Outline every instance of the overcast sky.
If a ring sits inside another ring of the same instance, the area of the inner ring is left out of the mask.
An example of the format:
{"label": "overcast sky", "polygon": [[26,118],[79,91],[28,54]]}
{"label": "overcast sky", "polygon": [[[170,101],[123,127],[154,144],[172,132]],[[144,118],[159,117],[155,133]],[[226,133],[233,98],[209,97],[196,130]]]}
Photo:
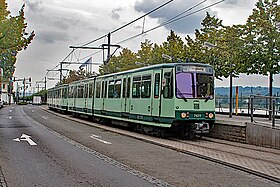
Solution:
{"label": "overcast sky", "polygon": [[[9,10],[15,15],[24,3],[26,4],[25,13],[29,33],[34,30],[36,35],[29,47],[24,51],[20,52],[16,65],[16,69],[15,76],[20,78],[27,77],[32,77],[33,81],[39,81],[44,78],[47,70],[53,68],[69,54],[71,50],[68,46],[75,45],[80,45],[93,40],[108,33],[113,30],[139,17],[167,1],[168,0],[49,0],[45,1],[41,0],[7,0]],[[204,0],[174,0],[173,2],[156,12],[145,18],[145,25],[142,19],[128,27],[113,34],[111,38],[113,44],[119,42],[137,34],[141,33],[144,25],[144,31],[156,26],[171,18],[179,13],[192,7]],[[193,36],[194,29],[200,28],[200,23],[205,16],[206,10],[187,17],[181,20],[165,26],[134,39],[121,44],[122,47],[127,47],[134,51],[138,50],[140,46],[140,42],[148,39],[155,43],[160,44],[165,40],[171,29],[173,30],[183,38],[188,34]],[[225,25],[240,24],[244,24],[255,6],[256,0],[226,0],[226,1],[208,9],[211,14],[215,14],[218,18],[222,19]],[[268,86],[268,81],[267,77],[261,76],[249,76],[241,75],[240,78],[234,79],[234,85],[245,86]],[[92,55],[98,50],[77,50],[68,60],[79,58],[80,62],[84,62],[91,55],[95,63],[102,61],[102,53]],[[200,9],[218,1],[219,0],[208,0],[194,10]],[[228,86],[229,82],[226,78],[224,81],[216,80],[216,86]],[[107,42],[107,39],[103,39],[90,45],[96,47]],[[274,77],[274,86],[280,87],[280,75]],[[48,81],[48,87],[54,86],[55,81]],[[50,72],[48,76],[53,77],[56,72]],[[78,65],[68,67],[71,69],[77,69]],[[95,69],[99,68],[96,65]]]}

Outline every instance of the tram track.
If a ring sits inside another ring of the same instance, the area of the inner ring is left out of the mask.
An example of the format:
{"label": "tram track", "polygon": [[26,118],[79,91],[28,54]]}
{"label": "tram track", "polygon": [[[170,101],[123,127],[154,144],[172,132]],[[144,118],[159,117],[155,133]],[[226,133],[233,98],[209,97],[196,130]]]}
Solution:
{"label": "tram track", "polygon": [[[39,107],[48,112],[67,119],[78,122],[85,125],[92,126],[105,130],[123,135],[160,146],[175,150],[182,153],[200,158],[209,161],[239,170],[274,182],[280,183],[280,163],[274,157],[280,155],[280,151],[263,148],[258,149],[253,146],[244,144],[239,144],[232,142],[228,142],[221,140],[221,143],[217,142],[219,140],[214,140],[210,138],[205,138],[199,139],[195,141],[189,140],[184,140],[176,138],[161,138],[138,133],[137,133],[119,128],[116,128],[91,122],[85,119],[76,118],[66,115],[61,114],[51,111],[43,107]],[[239,152],[243,152],[243,154],[234,152],[233,150],[238,150]],[[214,143],[215,146],[210,147],[209,145]],[[248,155],[244,154],[245,152],[249,152]],[[226,151],[225,146],[227,149]]]}
{"label": "tram track", "polygon": [[272,151],[264,151],[251,148],[250,148],[243,146],[234,145],[223,143],[219,143],[209,140],[213,143],[217,145],[217,147],[224,144],[229,146],[232,147],[239,149],[244,149],[244,151],[238,151],[242,153],[236,153],[232,151],[226,151],[218,148],[212,147],[208,147],[205,145],[199,145],[199,143],[207,143],[210,141],[206,142],[204,142],[208,140],[203,140],[203,142],[192,141],[192,142],[184,140],[176,139],[177,138],[173,139],[171,138],[170,140],[178,141],[179,142],[190,145],[200,147],[206,149],[208,149],[214,151],[226,153],[238,156],[246,157],[248,158],[257,160],[262,161],[269,162],[275,164],[280,164],[280,161],[277,162],[277,160],[273,160],[258,158],[248,155],[245,154],[245,150],[251,150],[255,151],[259,153],[268,153],[273,154],[278,156],[279,154]]}

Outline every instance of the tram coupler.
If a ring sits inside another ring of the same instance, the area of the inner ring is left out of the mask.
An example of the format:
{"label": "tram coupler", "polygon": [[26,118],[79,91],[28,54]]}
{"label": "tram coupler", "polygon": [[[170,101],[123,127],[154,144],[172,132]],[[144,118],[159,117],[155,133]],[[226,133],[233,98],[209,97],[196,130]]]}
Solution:
{"label": "tram coupler", "polygon": [[195,123],[196,127],[196,134],[205,134],[209,133],[210,127],[209,123],[202,122],[200,123]]}

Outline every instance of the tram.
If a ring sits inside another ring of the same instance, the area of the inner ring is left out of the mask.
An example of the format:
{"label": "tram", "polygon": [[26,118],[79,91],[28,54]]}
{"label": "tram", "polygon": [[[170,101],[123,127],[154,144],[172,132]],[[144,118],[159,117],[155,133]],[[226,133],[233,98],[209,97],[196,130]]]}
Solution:
{"label": "tram", "polygon": [[71,113],[75,115],[86,115],[99,120],[105,120],[110,123],[125,126],[130,126],[137,130],[147,133],[158,134],[163,134],[171,132],[183,136],[187,136],[193,138],[195,134],[199,134],[208,133],[215,120],[214,81],[214,74],[213,67],[209,65],[200,63],[167,63],[165,64],[159,64],[121,72],[99,76],[54,87],[48,90],[47,102],[50,109]]}

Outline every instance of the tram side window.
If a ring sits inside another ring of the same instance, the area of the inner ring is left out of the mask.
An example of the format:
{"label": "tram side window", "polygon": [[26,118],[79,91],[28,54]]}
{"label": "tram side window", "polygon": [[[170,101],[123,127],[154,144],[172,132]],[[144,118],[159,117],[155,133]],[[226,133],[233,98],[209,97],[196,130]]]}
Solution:
{"label": "tram side window", "polygon": [[120,98],[121,96],[121,79],[117,80],[116,79],[115,83],[114,98]]}
{"label": "tram side window", "polygon": [[96,98],[100,98],[100,94],[101,84],[100,82],[96,82]]}
{"label": "tram side window", "polygon": [[77,89],[77,86],[74,86],[73,89],[73,98],[76,98],[78,94],[77,91],[78,87]]}
{"label": "tram side window", "polygon": [[108,93],[108,98],[113,98],[114,96],[114,80],[110,81],[109,80]]}
{"label": "tram side window", "polygon": [[171,72],[166,72],[164,73],[163,88],[163,97],[166,98],[173,98],[173,77]]}
{"label": "tram side window", "polygon": [[141,76],[136,76],[138,77],[133,77],[132,90],[132,98],[140,98],[141,88]]}
{"label": "tram side window", "polygon": [[84,85],[78,85],[78,94],[77,98],[83,98],[84,92]]}
{"label": "tram side window", "polygon": [[143,75],[142,78],[141,94],[141,98],[150,98],[151,94],[151,75]]}
{"label": "tram side window", "polygon": [[67,97],[67,88],[63,88],[63,96],[62,96],[65,100]]}
{"label": "tram side window", "polygon": [[93,96],[93,84],[91,82],[89,85],[89,98],[92,98]]}
{"label": "tram side window", "polygon": [[160,78],[160,74],[158,73],[155,74],[154,90],[154,98],[158,98],[159,96],[159,92]]}

